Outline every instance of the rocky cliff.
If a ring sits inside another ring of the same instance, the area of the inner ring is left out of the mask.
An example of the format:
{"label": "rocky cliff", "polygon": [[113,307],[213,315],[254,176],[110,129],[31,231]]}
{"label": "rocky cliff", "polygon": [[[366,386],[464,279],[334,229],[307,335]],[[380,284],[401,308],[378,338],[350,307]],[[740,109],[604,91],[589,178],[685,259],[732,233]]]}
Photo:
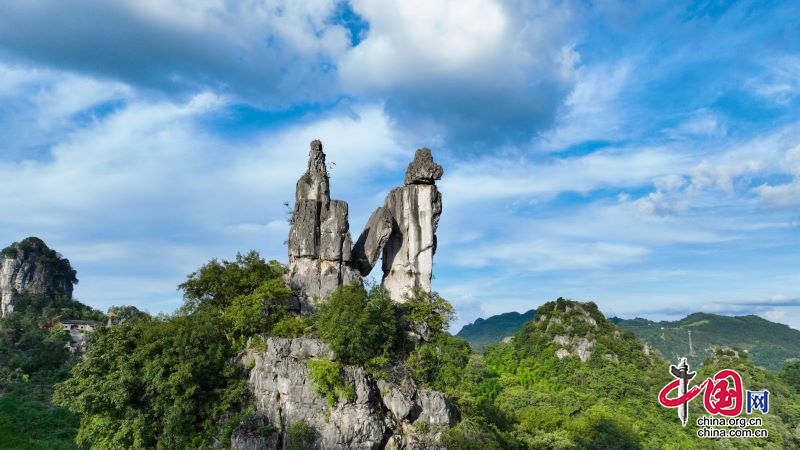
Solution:
{"label": "rocky cliff", "polygon": [[361,283],[361,278],[352,264],[351,249],[352,242],[349,231],[348,204],[342,200],[330,200],[329,178],[325,162],[325,156],[321,142],[315,139],[310,146],[308,168],[298,181],[296,187],[296,195],[288,242],[289,263],[288,267],[287,282],[290,287],[301,294],[301,305],[305,310],[313,298],[325,298],[341,284]]}
{"label": "rocky cliff", "polygon": [[404,185],[390,191],[383,206],[378,207],[371,216],[355,245],[351,246],[347,202],[330,199],[329,181],[322,144],[317,139],[311,143],[307,170],[297,182],[295,202],[288,241],[289,265],[287,281],[290,287],[301,293],[301,303],[307,310],[313,298],[325,299],[340,284],[361,283],[361,277],[369,274],[382,255],[382,283],[395,301],[403,301],[406,294],[414,288],[431,289],[433,257],[436,250],[436,231],[442,209],[441,196],[434,182],[443,176],[443,168],[434,162],[431,152],[428,148],[418,149],[404,176]]}
{"label": "rocky cliff", "polygon": [[273,338],[267,338],[267,352],[249,351],[240,356],[240,362],[250,369],[248,384],[255,397],[256,413],[252,420],[238,428],[232,435],[232,447],[237,450],[283,448],[291,439],[289,430],[298,423],[313,431],[314,448],[331,449],[435,449],[441,431],[454,424],[456,417],[444,394],[418,388],[411,378],[397,375],[392,381],[376,379],[357,366],[344,366],[343,380],[355,394],[349,399],[339,399],[335,406],[330,406],[325,397],[318,394],[310,377],[309,362],[316,359],[333,360],[333,354],[321,341],[309,338]]}
{"label": "rocky cliff", "polygon": [[383,278],[382,283],[394,300],[403,301],[405,295],[414,288],[420,288],[427,291],[431,289],[433,258],[436,248],[436,231],[442,210],[441,196],[434,181],[440,179],[443,173],[442,167],[434,162],[430,150],[425,147],[417,151],[405,174],[405,186],[393,189],[386,197],[385,206],[394,218],[392,232],[383,250]]}
{"label": "rocky cliff", "polygon": [[69,261],[47,246],[41,239],[34,237],[29,237],[20,242],[16,242],[2,250],[2,264],[0,268],[0,318],[10,314],[13,310],[16,298],[23,293],[35,294],[64,295],[71,298],[74,284],[77,283],[76,272],[72,268]]}

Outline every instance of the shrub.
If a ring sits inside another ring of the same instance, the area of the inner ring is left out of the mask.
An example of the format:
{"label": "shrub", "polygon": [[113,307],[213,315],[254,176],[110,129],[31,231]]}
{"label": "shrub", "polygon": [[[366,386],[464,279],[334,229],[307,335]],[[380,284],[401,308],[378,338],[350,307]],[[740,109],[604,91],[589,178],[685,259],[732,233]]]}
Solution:
{"label": "shrub", "polygon": [[320,307],[316,320],[316,327],[321,337],[332,349],[340,360],[346,364],[355,364],[362,365],[373,358],[387,354],[395,345],[399,335],[398,326],[395,320],[395,305],[385,292],[377,289],[371,290],[369,295],[360,285],[340,286],[332,293],[328,301]]}
{"label": "shrub", "polygon": [[315,359],[308,362],[308,366],[310,373],[310,379],[314,384],[315,392],[319,395],[325,397],[330,407],[334,407],[338,400],[342,399],[347,402],[353,401],[356,395],[354,387],[347,382],[344,378],[343,367],[340,363],[321,359]]}
{"label": "shrub", "polygon": [[275,336],[291,338],[300,337],[313,333],[314,325],[313,320],[310,316],[294,315],[288,315],[288,316],[281,318],[272,328],[271,334]]}
{"label": "shrub", "polygon": [[416,324],[423,324],[429,329],[431,336],[444,332],[448,327],[455,314],[452,305],[444,299],[437,292],[429,291],[416,287],[405,296],[405,302],[400,305],[400,311],[402,316],[412,327]]}
{"label": "shrub", "polygon": [[315,448],[315,444],[318,438],[318,432],[304,421],[299,421],[291,424],[288,429],[286,446],[283,448],[286,450],[306,450]]}

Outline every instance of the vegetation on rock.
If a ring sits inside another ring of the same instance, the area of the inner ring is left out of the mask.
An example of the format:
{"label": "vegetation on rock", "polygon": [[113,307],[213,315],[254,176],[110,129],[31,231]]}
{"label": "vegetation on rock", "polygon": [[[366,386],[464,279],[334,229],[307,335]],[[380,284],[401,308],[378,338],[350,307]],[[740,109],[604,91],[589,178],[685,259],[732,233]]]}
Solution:
{"label": "vegetation on rock", "polygon": [[[282,285],[283,266],[250,252],[231,261],[210,261],[181,284],[187,302],[176,315],[152,318],[133,307],[115,307],[116,325],[93,332],[86,356],[76,364],[77,356],[66,349],[67,335],[40,328],[46,318],[70,316],[98,320],[103,315],[69,299],[22,296],[14,314],[0,321],[0,422],[0,435],[15,448],[228,448],[232,430],[251,417],[254,410],[246,388],[246,368],[234,362],[246,345],[256,351],[267,351],[265,336],[312,336],[321,338],[335,354],[335,360],[320,358],[308,362],[309,380],[331,407],[356,397],[347,365],[361,365],[371,377],[411,376],[420,387],[444,392],[458,411],[459,422],[451,429],[439,429],[441,446],[460,449],[687,448],[738,448],[740,441],[698,440],[692,427],[683,428],[673,411],[657,405],[658,391],[673,378],[659,353],[646,354],[637,338],[605,318],[594,304],[559,299],[541,306],[534,320],[527,322],[508,344],[488,346],[483,354],[475,353],[464,340],[446,333],[454,309],[436,293],[413,290],[405,304],[394,303],[383,289],[341,285],[312,317],[294,313],[292,293]],[[777,375],[755,367],[743,350],[718,350],[707,359],[697,378],[706,377],[720,368],[734,368],[743,375],[746,388],[771,390],[770,414],[764,417],[770,439],[749,442],[764,448],[798,447],[800,415],[800,362],[791,362]],[[286,448],[306,448],[318,439],[317,431],[300,421],[283,430]],[[690,417],[702,415],[701,402],[690,403]],[[56,381],[55,406],[49,404],[49,385]],[[276,432],[268,423],[258,429],[268,434]]]}

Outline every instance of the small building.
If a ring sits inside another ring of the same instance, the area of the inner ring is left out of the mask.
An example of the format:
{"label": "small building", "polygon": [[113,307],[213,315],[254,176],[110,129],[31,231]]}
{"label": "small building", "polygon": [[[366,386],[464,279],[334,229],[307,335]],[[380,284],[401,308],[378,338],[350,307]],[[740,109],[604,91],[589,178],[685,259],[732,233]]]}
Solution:
{"label": "small building", "polygon": [[85,332],[89,332],[94,331],[98,324],[92,321],[82,320],[60,320],[58,326],[59,324],[60,329],[69,332],[76,331]]}

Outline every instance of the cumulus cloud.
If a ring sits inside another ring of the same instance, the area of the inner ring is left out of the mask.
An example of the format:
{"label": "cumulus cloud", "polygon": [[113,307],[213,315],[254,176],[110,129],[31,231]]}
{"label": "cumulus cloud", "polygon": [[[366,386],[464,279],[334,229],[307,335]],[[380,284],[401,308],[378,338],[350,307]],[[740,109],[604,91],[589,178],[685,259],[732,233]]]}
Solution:
{"label": "cumulus cloud", "polygon": [[761,199],[771,206],[782,208],[795,206],[800,204],[800,144],[786,151],[785,155],[782,162],[782,166],[787,173],[793,175],[793,180],[789,182],[781,184],[763,184],[755,188],[756,193],[760,196]]}
{"label": "cumulus cloud", "polygon": [[[114,109],[87,121],[72,121],[62,132],[58,142],[45,148],[43,158],[4,154],[0,162],[0,186],[7,194],[0,198],[0,209],[15,212],[0,216],[0,230],[13,241],[35,234],[72,260],[82,281],[75,293],[81,300],[98,307],[132,302],[154,311],[170,311],[180,304],[175,287],[186,275],[213,257],[232,258],[236,252],[256,248],[266,257],[285,261],[286,209],[282,202],[294,199],[293,185],[306,166],[309,140],[322,138],[330,160],[343,162],[333,169],[333,194],[362,206],[352,208],[351,219],[358,228],[374,206],[362,185],[373,180],[372,173],[399,168],[409,159],[410,149],[400,149],[391,139],[390,123],[379,107],[359,107],[352,114],[332,115],[243,138],[214,134],[205,128],[209,120],[221,120],[230,104],[225,98],[206,91],[183,101],[126,97]],[[86,101],[64,108],[64,116],[116,96],[112,85],[76,77],[60,80],[55,77],[44,92],[67,93],[69,86],[89,86],[108,95],[86,96]],[[48,117],[48,103],[31,103],[33,117]],[[9,98],[30,96],[23,88]]]}
{"label": "cumulus cloud", "polygon": [[339,69],[345,88],[356,95],[385,99],[385,109],[401,129],[427,142],[452,142],[460,151],[469,143],[520,142],[530,138],[551,124],[555,111],[572,86],[577,56],[568,32],[572,17],[569,7],[558,2],[521,2],[490,0],[449,1],[439,2],[387,0],[383,1],[357,1],[353,2],[354,10],[369,22],[369,32],[363,41],[342,58]]}
{"label": "cumulus cloud", "polygon": [[336,97],[335,60],[350,44],[349,32],[345,27],[331,23],[338,3],[331,0],[265,2],[254,0],[239,2],[170,0],[158,1],[117,2],[104,0],[80,0],[67,3],[38,0],[10,0],[0,5],[0,55],[17,60],[88,74],[172,94],[192,95],[196,92],[209,89],[239,97],[255,104],[285,108],[292,102],[313,102]]}

